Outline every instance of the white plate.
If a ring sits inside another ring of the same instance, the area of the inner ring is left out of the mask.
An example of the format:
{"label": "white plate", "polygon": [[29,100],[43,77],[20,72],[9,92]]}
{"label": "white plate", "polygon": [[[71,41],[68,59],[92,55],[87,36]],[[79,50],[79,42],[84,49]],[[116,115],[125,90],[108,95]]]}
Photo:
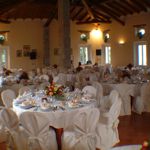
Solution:
{"label": "white plate", "polygon": [[20,104],[20,108],[25,109],[29,109],[35,106],[32,105],[23,105],[25,106],[21,105]]}

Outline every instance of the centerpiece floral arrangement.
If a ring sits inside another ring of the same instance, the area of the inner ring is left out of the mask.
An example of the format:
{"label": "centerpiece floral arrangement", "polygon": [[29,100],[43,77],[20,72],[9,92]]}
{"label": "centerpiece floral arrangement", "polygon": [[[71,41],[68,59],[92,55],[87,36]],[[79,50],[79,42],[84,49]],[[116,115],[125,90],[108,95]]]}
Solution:
{"label": "centerpiece floral arrangement", "polygon": [[150,150],[150,140],[146,140],[148,141],[144,141],[140,150]]}
{"label": "centerpiece floral arrangement", "polygon": [[57,84],[53,82],[51,82],[49,86],[46,87],[45,92],[46,95],[49,96],[63,97],[64,97],[64,91],[63,93],[64,87],[64,86]]}

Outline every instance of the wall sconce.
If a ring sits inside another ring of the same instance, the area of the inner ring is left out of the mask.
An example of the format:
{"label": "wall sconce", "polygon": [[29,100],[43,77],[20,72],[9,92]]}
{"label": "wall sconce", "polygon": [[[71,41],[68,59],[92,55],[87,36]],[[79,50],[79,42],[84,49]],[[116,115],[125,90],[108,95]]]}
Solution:
{"label": "wall sconce", "polygon": [[121,39],[117,42],[120,44],[125,44],[125,40]]}
{"label": "wall sconce", "polygon": [[5,41],[7,41],[7,32],[10,32],[8,31],[0,31],[0,44],[4,44]]}
{"label": "wall sconce", "polygon": [[105,30],[103,33],[103,38],[105,43],[107,43],[110,38],[110,36],[108,32],[109,32],[109,30]]}
{"label": "wall sconce", "polygon": [[78,31],[82,34],[80,34],[80,38],[83,42],[84,40],[86,43],[89,38],[89,31],[80,30]]}
{"label": "wall sconce", "polygon": [[145,33],[145,29],[143,28],[142,28],[138,30],[137,35],[139,39],[142,39],[144,37]]}
{"label": "wall sconce", "polygon": [[142,39],[144,36],[146,32],[145,29],[146,24],[142,24],[140,25],[134,25],[135,31],[135,36],[139,38],[140,39]]}
{"label": "wall sconce", "polygon": [[0,34],[0,44],[3,44],[5,40],[5,36],[2,34]]}

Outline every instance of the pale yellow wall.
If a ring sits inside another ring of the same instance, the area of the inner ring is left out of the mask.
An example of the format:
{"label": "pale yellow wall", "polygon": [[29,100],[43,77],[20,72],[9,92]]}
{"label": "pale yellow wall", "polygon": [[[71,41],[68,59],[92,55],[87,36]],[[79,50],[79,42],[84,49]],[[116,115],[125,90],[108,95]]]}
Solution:
{"label": "pale yellow wall", "polygon": [[[149,33],[150,26],[150,22],[149,17],[150,19],[150,13],[140,13],[142,14],[137,14],[130,16],[125,17],[124,19],[126,23],[125,26],[124,26],[113,20],[112,24],[100,24],[99,28],[102,32],[105,30],[109,29],[110,39],[110,41],[108,42],[111,46],[112,52],[112,65],[115,66],[119,66],[126,65],[129,63],[133,63],[133,46],[134,42],[138,41],[134,34],[134,25],[142,24],[146,24],[146,34],[142,41],[145,40],[147,41],[149,46],[150,41],[150,31]],[[96,27],[94,24],[88,25],[76,25],[75,22],[71,22],[71,47],[73,50],[74,61],[74,65],[77,66],[79,59],[79,45],[82,44],[91,45],[92,57],[92,61],[94,64],[97,60],[96,55],[96,49],[100,49],[104,43],[103,40],[102,35],[100,39],[95,39],[91,36],[91,32],[90,34],[90,38],[87,43],[81,42],[80,37],[80,32],[77,31],[80,30],[84,30],[91,31]],[[51,41],[50,45],[51,53],[51,58],[52,56],[51,62],[56,63],[58,58],[59,60],[59,56],[54,56],[53,53],[54,48],[58,48],[59,46],[59,35],[58,22],[55,20],[53,20],[50,26],[50,33]],[[118,43],[119,39],[122,39],[126,42],[122,45]],[[104,62],[104,52],[102,57],[101,55],[102,65]],[[149,47],[148,46],[148,49],[149,51]]]}
{"label": "pale yellow wall", "polygon": [[[43,27],[44,21],[40,20],[31,20],[27,19],[25,20],[15,20],[10,24],[0,24],[0,31],[9,30],[8,36],[8,40],[5,44],[10,47],[10,68],[22,68],[26,70],[29,70],[35,67],[43,67]],[[110,36],[111,38],[109,42],[112,48],[112,66],[118,66],[126,65],[129,63],[133,63],[133,43],[138,40],[134,35],[134,29],[133,25],[142,24],[146,24],[146,36],[142,40],[146,40],[148,43],[148,49],[149,51],[150,35],[150,13],[145,13],[147,14],[141,13],[143,14],[136,14],[131,16],[127,16],[125,19],[126,25],[124,26],[120,25],[118,22],[114,21],[110,24],[100,24],[99,28],[102,31],[109,29]],[[79,59],[79,45],[84,44],[91,45],[92,57],[92,61],[94,64],[97,60],[96,55],[96,49],[102,48],[103,40],[102,36],[98,39],[94,39],[90,32],[90,39],[85,43],[80,40],[80,32],[77,30],[84,30],[91,31],[95,28],[95,24],[85,25],[77,25],[71,21],[71,47],[73,51],[74,65],[77,66]],[[49,30],[50,54],[50,61],[52,65],[59,62],[57,60],[62,58],[58,55],[54,55],[54,49],[59,47],[59,34],[58,21],[54,19],[49,26]],[[16,57],[16,50],[23,48],[23,45],[30,45],[32,49],[37,49],[37,53],[38,55],[36,61],[30,60],[29,57]],[[122,45],[118,44],[118,40],[121,38],[125,40],[125,44]],[[150,52],[148,54],[150,57]],[[148,63],[150,66],[150,61]]]}
{"label": "pale yellow wall", "polygon": [[[11,32],[8,32],[8,41],[4,44],[7,45],[10,47],[10,68],[21,68],[25,70],[30,70],[38,66],[41,67],[43,62],[43,24],[41,20],[32,20],[28,19],[26,20],[22,20],[12,21],[10,25],[2,24],[0,26],[2,31],[4,30],[8,30]],[[23,57],[25,56],[20,57],[16,57],[16,50],[23,49],[23,45],[30,45],[31,49],[36,49],[37,51],[37,58],[36,60],[32,60],[28,57]]]}
{"label": "pale yellow wall", "polygon": [[[95,61],[95,53],[96,49],[100,48],[102,43],[102,38],[97,38],[99,39],[92,38],[92,36],[90,36],[90,40],[89,38],[88,42],[84,42],[80,40],[80,34],[79,30],[92,31],[92,29],[96,26],[94,25],[77,25],[73,22],[69,22],[71,23],[71,32],[70,30],[71,36],[71,46],[73,53],[73,57],[74,65],[77,66],[79,61],[79,45],[83,44],[90,45],[91,47],[92,54],[92,58],[93,64]],[[55,20],[53,20],[50,25],[50,48],[51,52],[50,54],[51,60],[51,64],[58,63],[57,59],[61,59],[61,56],[59,55],[54,55],[54,48],[59,48],[59,33],[58,22]]]}
{"label": "pale yellow wall", "polygon": [[[142,14],[137,14],[130,16],[126,16],[128,17],[124,18],[126,23],[125,26],[120,25],[118,22],[113,21],[113,23],[107,28],[110,29],[110,34],[111,38],[110,42],[112,49],[112,62],[113,66],[119,66],[126,65],[129,63],[133,63],[133,48],[134,42],[141,41],[147,41],[148,45],[148,56],[150,56],[149,48],[150,40],[150,18],[150,13],[140,13]],[[140,40],[136,37],[135,36],[134,25],[139,25],[142,24],[146,24],[145,28],[146,30],[146,34],[144,38]],[[119,39],[123,39],[125,40],[125,44],[122,45],[118,44]],[[150,61],[149,59],[148,65],[150,65]]]}

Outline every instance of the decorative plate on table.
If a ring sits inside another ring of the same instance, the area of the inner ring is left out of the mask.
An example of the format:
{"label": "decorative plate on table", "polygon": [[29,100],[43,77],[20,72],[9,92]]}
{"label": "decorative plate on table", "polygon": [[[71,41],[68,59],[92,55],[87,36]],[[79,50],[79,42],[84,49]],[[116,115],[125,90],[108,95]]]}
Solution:
{"label": "decorative plate on table", "polygon": [[30,101],[24,101],[20,104],[20,108],[27,109],[29,109],[36,106]]}

